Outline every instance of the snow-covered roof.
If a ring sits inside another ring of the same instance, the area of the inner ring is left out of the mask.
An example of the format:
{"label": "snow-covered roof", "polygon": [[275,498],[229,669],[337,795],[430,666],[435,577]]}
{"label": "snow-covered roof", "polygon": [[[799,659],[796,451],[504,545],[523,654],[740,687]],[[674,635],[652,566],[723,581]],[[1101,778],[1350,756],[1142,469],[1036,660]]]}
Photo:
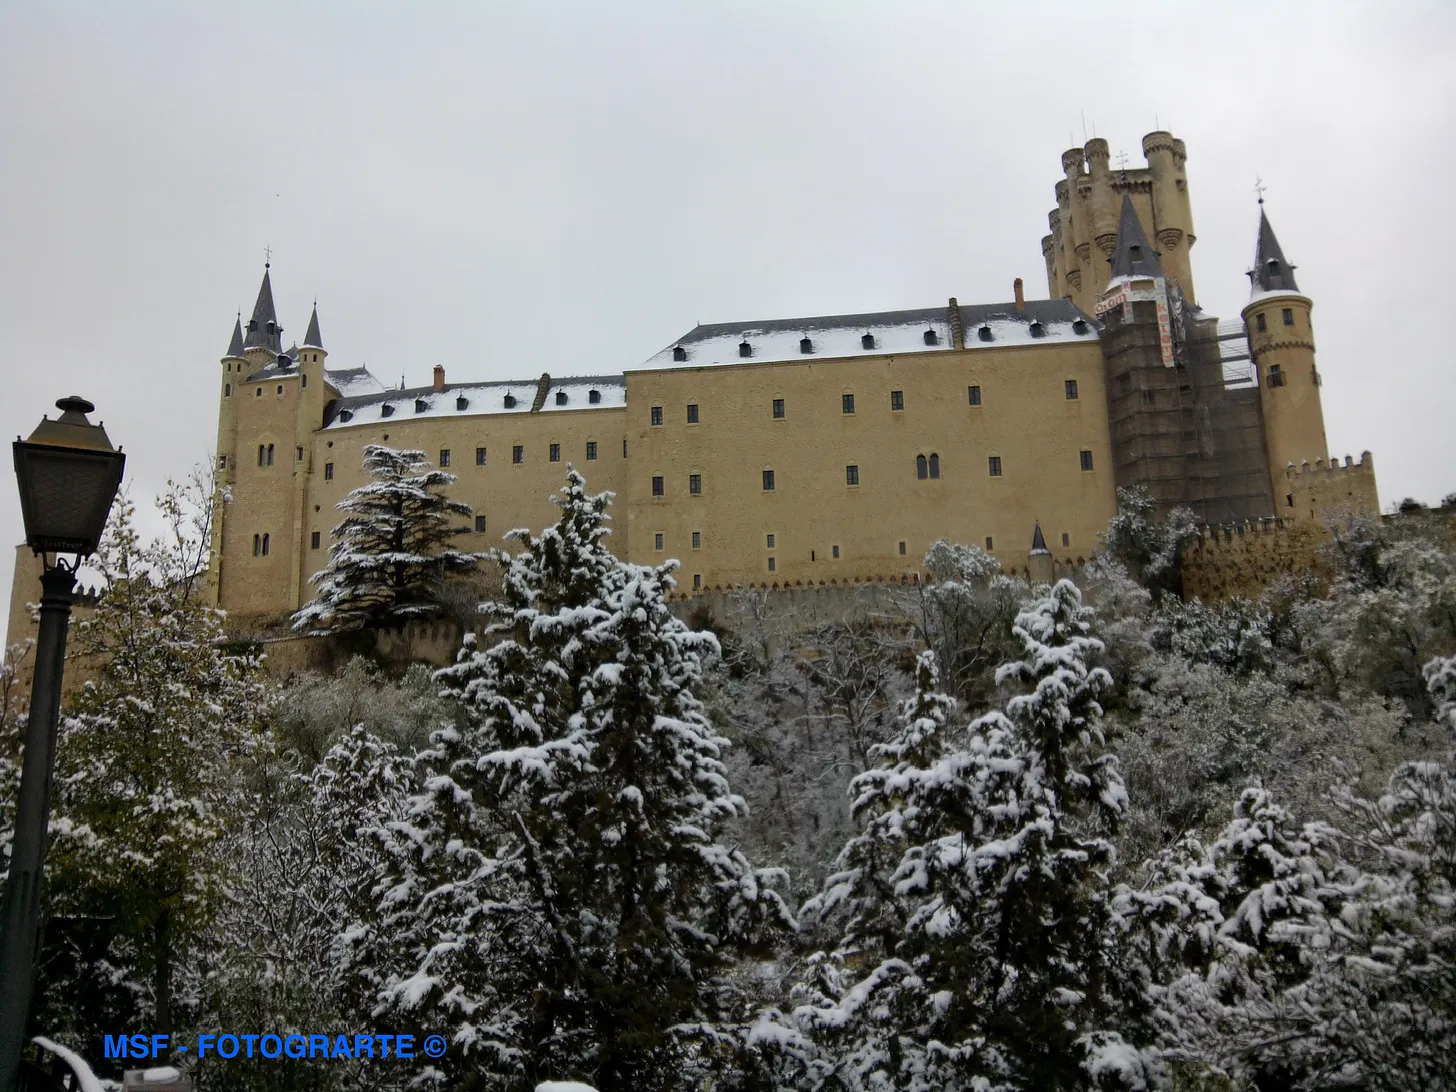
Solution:
{"label": "snow-covered roof", "polygon": [[343,397],[351,397],[381,393],[385,390],[384,385],[368,371],[367,367],[361,366],[353,369],[324,370],[325,381],[332,385]]}
{"label": "snow-covered roof", "polygon": [[[953,351],[949,308],[943,307],[870,313],[700,325],[630,371],[760,362]],[[966,350],[1072,340],[1096,340],[1096,326],[1068,300],[1027,301],[1019,313],[1014,303],[961,306],[959,310]],[[989,341],[980,333],[985,327]],[[747,342],[747,356],[741,347]]]}
{"label": "snow-covered roof", "polygon": [[279,353],[272,361],[249,374],[247,378],[249,382],[259,381],[286,376],[292,376],[298,374],[297,356],[299,352],[295,346],[289,350]]}
{"label": "snow-covered roof", "polygon": [[[531,413],[540,385],[538,380],[450,384],[440,391],[427,387],[368,393],[340,398],[331,404],[325,428],[341,428],[394,420],[404,421],[430,417],[456,417]],[[550,381],[540,412],[623,408],[626,403],[626,384],[624,375],[593,377],[573,377]],[[592,401],[593,391],[599,399]]]}
{"label": "snow-covered roof", "polygon": [[1289,298],[1308,299],[1304,294],[1296,290],[1284,288],[1261,290],[1256,286],[1249,297],[1249,305],[1275,298]]}

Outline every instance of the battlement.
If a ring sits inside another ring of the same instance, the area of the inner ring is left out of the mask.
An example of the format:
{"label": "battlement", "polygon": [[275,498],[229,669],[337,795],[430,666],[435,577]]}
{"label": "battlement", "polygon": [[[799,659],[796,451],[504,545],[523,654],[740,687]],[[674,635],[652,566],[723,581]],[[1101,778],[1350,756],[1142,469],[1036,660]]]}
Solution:
{"label": "battlement", "polygon": [[1280,576],[1307,573],[1318,568],[1318,550],[1330,535],[1324,524],[1296,518],[1270,518],[1218,527],[1207,527],[1183,551],[1181,568],[1184,598],[1211,602],[1235,596],[1253,598]]}
{"label": "battlement", "polygon": [[1306,459],[1297,467],[1291,462],[1284,470],[1284,497],[1281,507],[1284,513],[1294,519],[1322,523],[1360,513],[1378,514],[1380,510],[1373,457],[1369,451],[1364,451],[1358,464],[1347,454],[1342,463],[1335,457],[1317,459],[1312,466]]}

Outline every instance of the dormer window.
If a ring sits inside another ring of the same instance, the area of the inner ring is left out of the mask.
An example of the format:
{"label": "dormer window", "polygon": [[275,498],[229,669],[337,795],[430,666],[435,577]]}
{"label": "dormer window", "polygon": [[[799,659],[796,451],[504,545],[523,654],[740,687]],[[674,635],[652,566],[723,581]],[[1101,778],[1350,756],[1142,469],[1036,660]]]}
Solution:
{"label": "dormer window", "polygon": [[739,358],[748,358],[752,356],[752,345],[745,339],[738,346]]}
{"label": "dormer window", "polygon": [[931,346],[938,344],[938,334],[933,328],[929,328],[924,331],[923,338],[924,345]]}
{"label": "dormer window", "polygon": [[1079,336],[1084,335],[1089,331],[1085,319],[1078,318],[1072,324],[1073,332]]}
{"label": "dormer window", "polygon": [[1276,259],[1270,259],[1267,263],[1267,267],[1270,274],[1277,277],[1280,273],[1280,262]]}
{"label": "dormer window", "polygon": [[346,409],[340,411],[339,416],[339,420],[345,424],[353,419],[353,411]]}
{"label": "dormer window", "polygon": [[515,408],[517,401],[514,395],[507,393],[503,399],[503,404],[504,408],[508,409]]}
{"label": "dormer window", "polygon": [[416,413],[423,413],[430,407],[426,400],[420,398],[415,400],[414,407]]}
{"label": "dormer window", "polygon": [[676,362],[685,362],[687,359],[687,351],[683,346],[679,345],[674,347],[673,352],[673,360]]}
{"label": "dormer window", "polygon": [[1129,250],[1130,263],[1136,264],[1141,261],[1142,257],[1141,249],[1140,245],[1130,245]]}
{"label": "dormer window", "polygon": [[1034,338],[1041,338],[1045,337],[1046,333],[1045,327],[1040,321],[1034,320],[1029,327],[1030,335]]}
{"label": "dormer window", "polygon": [[984,324],[979,328],[978,333],[979,340],[983,342],[989,342],[993,340],[993,336],[991,328],[988,324]]}
{"label": "dormer window", "polygon": [[862,348],[865,350],[873,350],[876,346],[875,338],[872,333],[866,332],[861,339]]}
{"label": "dormer window", "polygon": [[250,319],[247,328],[249,333],[256,332],[258,325],[256,320]]}
{"label": "dormer window", "polygon": [[595,389],[591,389],[588,393],[588,398],[589,404],[599,404],[601,401],[601,392]]}
{"label": "dormer window", "polygon": [[555,395],[555,404],[562,407],[568,403],[568,397],[565,391],[557,391]]}
{"label": "dormer window", "polygon": [[813,353],[813,341],[806,335],[801,338],[799,345],[800,354],[808,355]]}
{"label": "dormer window", "polygon": [[271,321],[267,323],[267,332],[271,335],[276,332],[276,324]]}
{"label": "dormer window", "polygon": [[394,411],[393,405],[389,403],[386,403],[381,406],[381,417],[388,417],[393,415]]}
{"label": "dormer window", "polygon": [[456,398],[455,405],[456,411],[463,411],[468,408],[469,402],[465,396],[461,395]]}

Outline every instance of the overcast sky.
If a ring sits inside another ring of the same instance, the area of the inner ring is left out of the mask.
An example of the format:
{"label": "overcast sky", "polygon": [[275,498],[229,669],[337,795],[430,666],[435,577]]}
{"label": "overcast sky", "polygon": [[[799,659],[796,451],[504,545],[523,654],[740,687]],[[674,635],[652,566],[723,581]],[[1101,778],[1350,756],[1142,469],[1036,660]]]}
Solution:
{"label": "overcast sky", "polygon": [[[1331,453],[1374,451],[1383,503],[1411,494],[1429,503],[1456,489],[1456,395],[1450,279],[1456,254],[1451,195],[1456,168],[1456,6],[1449,3],[1147,4],[849,2],[309,3],[5,3],[0,5],[0,315],[9,394],[0,401],[5,433],[26,435],[59,395],[84,394],[129,455],[128,478],[138,501],[209,454],[214,441],[220,364],[236,311],[252,309],[268,245],[285,342],[302,337],[315,294],[331,366],[366,364],[386,383],[426,384],[436,362],[457,380],[617,372],[704,322],[1009,300],[1014,276],[1046,294],[1041,245],[1065,147],[1097,134],[1141,166],[1141,135],[1161,125],[1186,141],[1197,243],[1192,255],[1200,304],[1232,318],[1246,301],[1260,176],[1272,221],[1314,309]],[[0,539],[23,539],[14,487],[0,488]]]}

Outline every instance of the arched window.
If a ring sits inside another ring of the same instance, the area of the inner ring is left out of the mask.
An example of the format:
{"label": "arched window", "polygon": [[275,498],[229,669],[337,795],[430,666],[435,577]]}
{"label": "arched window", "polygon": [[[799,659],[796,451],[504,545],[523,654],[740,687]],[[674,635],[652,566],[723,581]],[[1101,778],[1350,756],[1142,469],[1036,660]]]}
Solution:
{"label": "arched window", "polygon": [[262,537],[262,555],[266,557],[269,553],[269,541],[270,537],[268,533],[264,533]]}
{"label": "arched window", "polygon": [[253,556],[259,556],[261,551],[261,538],[257,533],[253,537]]}
{"label": "arched window", "polygon": [[225,385],[225,397],[230,396],[231,392],[231,383]]}
{"label": "arched window", "polygon": [[928,464],[925,455],[918,455],[916,461],[916,471],[917,479],[924,480],[928,477]]}
{"label": "arched window", "polygon": [[940,479],[940,462],[938,454],[932,453],[929,458],[929,477],[932,479]]}
{"label": "arched window", "polygon": [[270,466],[274,465],[274,459],[275,449],[273,444],[268,444],[266,450],[266,465]]}
{"label": "arched window", "polygon": [[266,458],[266,445],[259,445],[258,450],[258,465],[263,466],[267,464],[265,462]]}

